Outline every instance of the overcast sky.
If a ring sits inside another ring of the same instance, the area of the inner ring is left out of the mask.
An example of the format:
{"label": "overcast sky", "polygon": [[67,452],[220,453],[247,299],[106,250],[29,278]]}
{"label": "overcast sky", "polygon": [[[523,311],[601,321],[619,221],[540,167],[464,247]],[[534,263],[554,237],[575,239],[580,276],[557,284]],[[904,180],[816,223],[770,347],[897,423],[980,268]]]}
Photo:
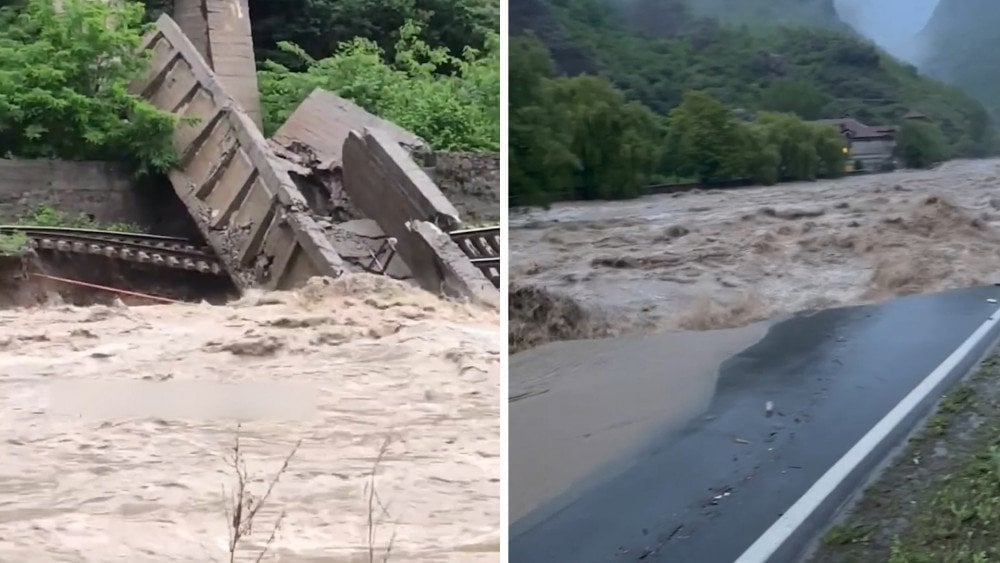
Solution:
{"label": "overcast sky", "polygon": [[897,56],[906,59],[912,59],[916,46],[913,42],[913,38],[926,24],[939,0],[835,0],[840,17],[854,28]]}

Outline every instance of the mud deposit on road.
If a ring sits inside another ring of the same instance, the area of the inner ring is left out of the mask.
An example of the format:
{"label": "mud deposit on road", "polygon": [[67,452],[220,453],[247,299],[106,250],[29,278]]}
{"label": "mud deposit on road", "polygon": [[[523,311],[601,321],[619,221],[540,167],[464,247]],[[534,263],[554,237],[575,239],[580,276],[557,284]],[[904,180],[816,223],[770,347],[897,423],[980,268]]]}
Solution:
{"label": "mud deposit on road", "polygon": [[609,320],[626,319],[625,326],[699,330],[734,327],[783,314],[878,301],[901,295],[989,284],[1000,279],[1000,160],[954,161],[935,169],[737,190],[714,190],[654,196],[626,202],[559,204],[548,210],[511,215],[511,281],[521,287],[533,286],[570,296],[594,315],[615,315]]}
{"label": "mud deposit on road", "polygon": [[995,352],[968,381],[959,385],[941,400],[935,413],[856,501],[825,534],[822,540],[808,559],[812,563],[849,563],[859,561],[993,561],[1000,555],[996,520],[1000,515],[1000,500],[996,495],[996,483],[1000,475],[1000,451],[997,446],[1000,434],[1000,357]]}
{"label": "mud deposit on road", "polygon": [[377,530],[376,555],[393,539],[391,561],[498,561],[500,540],[499,347],[497,313],[446,301],[386,278],[348,275],[335,281],[317,279],[295,293],[253,294],[232,305],[50,307],[0,310],[0,535],[0,561],[219,561],[227,559],[227,530],[222,488],[231,489],[235,479],[227,459],[233,444],[236,421],[206,419],[91,422],[51,413],[49,392],[54,381],[286,382],[315,386],[317,412],[310,421],[253,421],[244,423],[241,440],[254,491],[259,495],[297,440],[304,441],[259,517],[244,553],[256,555],[281,510],[287,513],[272,550],[288,561],[368,561],[366,482],[385,437],[393,438],[376,478],[379,499],[389,510]]}
{"label": "mud deposit on road", "polygon": [[509,514],[513,522],[546,505],[603,473],[605,478],[621,470],[654,433],[678,429],[704,410],[714,394],[720,365],[728,358],[763,338],[768,328],[765,322],[746,327],[708,332],[683,332],[590,341],[554,343],[513,356],[510,365],[510,474]]}

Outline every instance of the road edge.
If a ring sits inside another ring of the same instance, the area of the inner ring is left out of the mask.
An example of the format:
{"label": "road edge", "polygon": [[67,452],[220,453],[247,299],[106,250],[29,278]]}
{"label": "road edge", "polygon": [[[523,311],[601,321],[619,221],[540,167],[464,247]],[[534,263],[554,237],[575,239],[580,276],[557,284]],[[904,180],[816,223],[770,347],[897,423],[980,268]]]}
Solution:
{"label": "road edge", "polygon": [[966,377],[992,350],[1000,341],[1000,308],[998,308],[957,348],[860,439],[793,504],[737,559],[736,563],[788,562],[797,560],[844,504],[852,498],[857,489],[868,482],[877,468],[884,465],[884,461],[896,451],[898,446],[930,413],[934,406],[951,387]]}

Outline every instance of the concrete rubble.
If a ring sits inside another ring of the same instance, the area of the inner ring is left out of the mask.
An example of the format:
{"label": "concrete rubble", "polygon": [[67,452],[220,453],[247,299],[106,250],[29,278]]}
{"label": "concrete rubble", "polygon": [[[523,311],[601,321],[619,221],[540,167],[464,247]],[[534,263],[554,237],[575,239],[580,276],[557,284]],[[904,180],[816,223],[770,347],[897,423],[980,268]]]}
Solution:
{"label": "concrete rubble", "polygon": [[421,138],[333,94],[317,88],[295,111],[270,141],[260,134],[260,110],[253,65],[253,48],[245,25],[245,0],[177,0],[174,11],[179,23],[164,15],[144,44],[154,55],[148,75],[133,88],[155,105],[184,119],[175,136],[175,145],[182,156],[181,168],[171,174],[172,185],[239,287],[293,288],[315,275],[338,276],[344,272],[374,272],[413,281],[425,289],[495,305],[499,304],[499,291],[446,234],[464,226],[458,212],[432,180],[424,163],[433,161],[432,151]]}

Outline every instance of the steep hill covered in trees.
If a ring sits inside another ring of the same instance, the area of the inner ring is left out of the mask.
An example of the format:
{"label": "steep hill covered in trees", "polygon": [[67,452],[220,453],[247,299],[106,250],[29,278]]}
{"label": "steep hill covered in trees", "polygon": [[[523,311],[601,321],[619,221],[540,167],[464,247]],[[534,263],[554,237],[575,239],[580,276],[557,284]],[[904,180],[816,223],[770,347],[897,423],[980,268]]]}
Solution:
{"label": "steep hill covered in trees", "polygon": [[833,0],[686,0],[693,13],[700,16],[710,17],[727,23],[761,25],[790,25],[844,29],[844,23],[839,19]]}
{"label": "steep hill covered in trees", "polygon": [[922,46],[921,68],[932,75],[962,88],[987,106],[995,117],[1000,117],[1000,60],[994,54],[1000,46],[1000,4],[992,0],[941,0],[927,26],[921,34],[919,42]]}
{"label": "steep hill covered in trees", "polygon": [[[994,151],[994,130],[984,106],[961,91],[920,75],[915,67],[901,63],[848,30],[796,27],[751,27],[720,24],[718,20],[700,17],[680,0],[632,0],[631,4],[611,3],[600,0],[513,0],[510,6],[513,32],[534,33],[551,50],[557,70],[570,73],[592,72],[608,77],[629,99],[639,101],[661,115],[677,105],[686,91],[697,90],[707,91],[731,107],[751,111],[761,110],[792,111],[808,119],[851,116],[866,122],[895,124],[911,109],[925,113],[941,128],[954,155],[980,155]],[[634,27],[636,8],[643,5],[651,6],[642,20],[659,22],[654,26]],[[808,2],[803,4],[824,13],[833,3]],[[544,14],[537,18],[517,17],[519,13]],[[764,6],[772,2],[754,1],[740,4]],[[570,62],[560,56],[571,51]]]}

